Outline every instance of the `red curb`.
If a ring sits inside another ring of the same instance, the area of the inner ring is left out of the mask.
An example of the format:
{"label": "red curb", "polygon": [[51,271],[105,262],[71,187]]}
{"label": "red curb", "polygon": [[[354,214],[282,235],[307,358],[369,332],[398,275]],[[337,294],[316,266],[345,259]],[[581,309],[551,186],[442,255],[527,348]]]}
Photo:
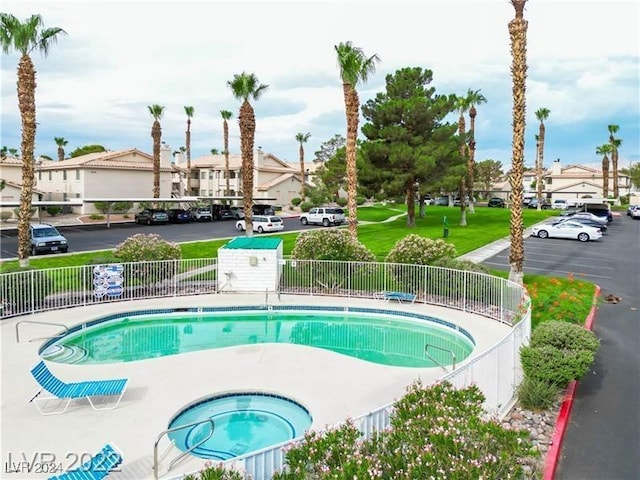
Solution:
{"label": "red curb", "polygon": [[[565,392],[564,398],[559,411],[552,437],[551,444],[546,457],[543,480],[553,480],[560,454],[563,438],[568,426],[571,411],[575,393],[578,383],[577,381],[571,381]],[[597,311],[597,300],[600,294],[601,288],[596,285],[592,307],[585,321],[585,329],[592,330],[593,324]]]}

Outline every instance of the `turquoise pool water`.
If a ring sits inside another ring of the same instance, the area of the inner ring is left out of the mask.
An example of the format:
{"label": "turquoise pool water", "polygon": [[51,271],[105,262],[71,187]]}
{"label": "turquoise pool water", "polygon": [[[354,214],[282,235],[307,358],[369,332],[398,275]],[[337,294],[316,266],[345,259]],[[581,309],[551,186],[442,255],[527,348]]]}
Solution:
{"label": "turquoise pool water", "polygon": [[[190,453],[201,458],[223,461],[303,436],[312,423],[312,417],[306,409],[297,403],[281,396],[258,393],[236,393],[213,397],[186,408],[173,418],[168,425],[170,429],[185,425],[189,426],[169,433],[169,438],[174,441],[177,448],[183,451],[195,447]],[[211,426],[210,422],[198,423],[211,418],[215,426],[211,437]]]}
{"label": "turquoise pool water", "polygon": [[[286,309],[250,306],[205,309],[139,311],[109,316],[73,327],[61,338],[49,341],[39,350],[43,359],[56,362],[79,364],[97,364],[127,362],[194,351],[264,343],[286,343],[321,348],[383,365],[420,368],[441,365],[452,365],[452,351],[458,364],[473,351],[474,343],[469,333],[453,324],[436,318],[418,314],[381,309],[290,306]],[[429,350],[430,359],[425,354],[425,344],[435,346]]]}

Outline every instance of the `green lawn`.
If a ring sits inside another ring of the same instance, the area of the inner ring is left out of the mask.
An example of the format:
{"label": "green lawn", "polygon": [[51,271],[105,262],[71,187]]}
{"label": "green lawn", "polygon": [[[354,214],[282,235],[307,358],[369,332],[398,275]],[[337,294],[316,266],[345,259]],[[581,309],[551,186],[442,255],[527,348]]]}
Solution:
{"label": "green lawn", "polygon": [[[358,239],[365,245],[382,261],[397,241],[410,233],[415,233],[428,238],[443,238],[443,223],[446,216],[449,233],[446,241],[455,245],[458,256],[464,254],[496,240],[509,235],[510,210],[476,206],[474,214],[467,212],[467,226],[460,226],[460,209],[452,207],[427,206],[425,218],[416,218],[416,225],[413,229],[406,226],[406,215],[391,221],[384,221],[406,212],[406,207],[401,205],[382,206],[382,205],[359,207],[358,216],[359,222],[382,222],[380,223],[361,223],[358,228]],[[49,268],[91,264],[101,257],[110,256],[110,250],[99,252],[83,253],[64,256],[53,255],[31,258],[30,265],[36,268]],[[226,243],[228,239],[192,242],[181,244],[182,254],[185,259],[216,257],[218,248]],[[541,211],[524,209],[523,214],[524,226],[530,226],[555,214],[551,211],[545,210]],[[283,239],[283,253],[287,257],[293,248],[299,232],[275,235]],[[0,272],[12,271],[17,268],[17,260],[0,263]]]}

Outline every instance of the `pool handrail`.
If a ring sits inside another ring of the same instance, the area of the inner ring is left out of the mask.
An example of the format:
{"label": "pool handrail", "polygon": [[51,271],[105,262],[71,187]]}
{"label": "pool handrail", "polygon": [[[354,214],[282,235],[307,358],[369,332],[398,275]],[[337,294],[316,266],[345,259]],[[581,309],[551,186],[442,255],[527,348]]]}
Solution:
{"label": "pool handrail", "polygon": [[69,330],[67,326],[63,324],[59,323],[48,322],[29,320],[19,320],[15,325],[16,343],[20,343],[19,330],[19,325],[24,323],[37,324],[51,326],[60,326],[64,328],[64,330],[56,335],[48,337],[39,337],[28,340],[30,342],[38,340],[46,340],[54,338],[58,338],[64,336]]}
{"label": "pool handrail", "polygon": [[451,356],[453,361],[452,366],[452,371],[454,371],[456,366],[456,358],[455,353],[451,350],[435,345],[426,343],[425,348],[425,355],[432,361],[443,368],[446,372],[446,367],[440,364],[436,359],[429,355],[428,350],[430,347],[441,351],[448,352]]}
{"label": "pool handrail", "polygon": [[165,450],[162,453],[159,459],[158,452],[158,446],[160,441],[164,436],[176,431],[206,423],[211,423],[211,429],[209,434],[196,444],[184,451],[183,451],[170,462],[167,471],[171,470],[175,464],[187,455],[200,446],[212,437],[215,429],[215,423],[212,418],[208,418],[202,420],[166,429],[159,434],[154,444],[153,465],[154,479],[158,480],[159,476],[159,461],[165,458],[171,446],[175,446],[175,442],[172,440]]}

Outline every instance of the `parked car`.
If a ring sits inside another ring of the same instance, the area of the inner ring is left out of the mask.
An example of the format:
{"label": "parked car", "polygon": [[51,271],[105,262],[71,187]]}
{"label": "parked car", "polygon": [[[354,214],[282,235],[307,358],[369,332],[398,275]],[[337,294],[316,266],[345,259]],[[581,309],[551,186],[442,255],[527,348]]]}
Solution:
{"label": "parked car", "polygon": [[499,208],[503,208],[507,205],[504,199],[497,197],[493,197],[488,201],[487,206],[490,207]]}
{"label": "parked car", "polygon": [[608,222],[608,218],[605,216],[599,216],[590,212],[580,211],[574,213],[569,217],[572,218],[585,218],[593,220],[606,225]]}
{"label": "parked car", "polygon": [[252,211],[254,215],[275,215],[275,211],[272,205],[262,204],[254,204],[252,207]]}
{"label": "parked car", "polygon": [[244,210],[242,207],[234,206],[230,208],[231,215],[232,213],[232,218],[236,219],[240,219],[244,218]]}
{"label": "parked car", "polygon": [[169,222],[174,223],[188,223],[193,221],[193,216],[189,210],[179,209],[171,209],[167,211]]}
{"label": "parked car", "polygon": [[600,230],[580,223],[569,220],[556,224],[545,224],[532,227],[532,235],[536,236],[543,239],[548,238],[559,238],[576,239],[582,242],[586,242],[592,240],[597,240],[601,238],[602,234]]}
{"label": "parked car", "polygon": [[632,211],[630,216],[631,216],[632,219],[636,220],[640,219],[640,206],[636,206]]}
{"label": "parked car", "polygon": [[434,202],[434,205],[439,206],[448,206],[449,204],[449,198],[445,196],[440,196],[442,197],[437,197]]}
{"label": "parked car", "polygon": [[555,210],[566,210],[569,208],[569,204],[567,200],[565,199],[554,199],[552,203],[552,207],[551,208]]}
{"label": "parked car", "polygon": [[598,229],[604,234],[608,230],[608,226],[598,221],[593,220],[588,218],[578,217],[571,218],[567,217],[562,217],[551,224],[555,225],[563,222],[570,221],[581,223]]}
{"label": "parked car", "polygon": [[632,211],[637,208],[640,207],[640,205],[629,205],[627,209],[627,216],[632,216]]}
{"label": "parked car", "polygon": [[214,204],[212,207],[212,214],[214,220],[225,220],[234,219],[233,214],[230,206],[226,205],[222,205]]}
{"label": "parked car", "polygon": [[207,207],[193,207],[191,210],[194,221],[202,222],[207,221],[213,221],[213,216],[210,209]]}
{"label": "parked car", "polygon": [[47,224],[35,224],[30,226],[30,247],[31,255],[37,255],[41,253],[67,253],[69,245],[67,240],[54,226]]}
{"label": "parked car", "polygon": [[[537,209],[538,205],[538,199],[536,198],[531,198],[527,205],[527,208],[532,209]],[[543,198],[540,204],[541,205],[541,209],[549,209],[550,207],[549,203],[544,199]]]}
{"label": "parked car", "polygon": [[145,224],[149,225],[156,224],[164,224],[168,223],[169,219],[167,212],[163,209],[155,209],[147,208],[135,214],[134,219],[136,224]]}
{"label": "parked car", "polygon": [[[252,221],[252,228],[254,232],[262,233],[269,232],[282,231],[284,228],[284,223],[281,217],[270,215],[254,215]],[[236,222],[236,226],[237,230],[242,231],[246,230],[245,218]]]}
{"label": "parked car", "polygon": [[303,225],[312,224],[318,224],[327,227],[331,225],[340,225],[346,221],[343,208],[334,207],[314,207],[306,213],[301,214],[300,221]]}

